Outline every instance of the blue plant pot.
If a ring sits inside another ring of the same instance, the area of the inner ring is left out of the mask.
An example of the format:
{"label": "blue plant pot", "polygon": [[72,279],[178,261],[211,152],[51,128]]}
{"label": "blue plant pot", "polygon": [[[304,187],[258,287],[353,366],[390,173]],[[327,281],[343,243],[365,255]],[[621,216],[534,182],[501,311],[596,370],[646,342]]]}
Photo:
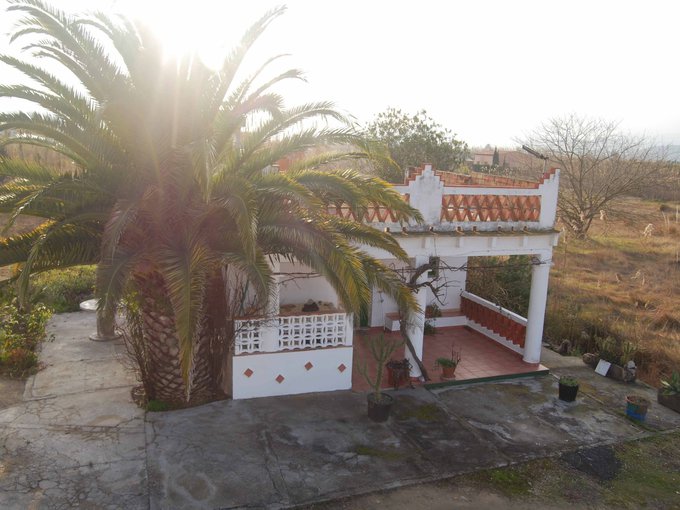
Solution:
{"label": "blue plant pot", "polygon": [[645,399],[639,397],[629,396],[626,400],[627,404],[626,407],[626,415],[631,418],[640,422],[645,421],[647,413],[649,406],[649,401]]}

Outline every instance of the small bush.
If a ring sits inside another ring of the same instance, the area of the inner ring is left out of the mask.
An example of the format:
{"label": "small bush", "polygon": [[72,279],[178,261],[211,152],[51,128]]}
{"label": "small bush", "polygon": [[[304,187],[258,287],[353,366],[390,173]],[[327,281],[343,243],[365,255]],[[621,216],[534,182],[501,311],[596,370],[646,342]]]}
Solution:
{"label": "small bush", "polygon": [[427,335],[432,335],[436,334],[436,328],[434,325],[431,321],[425,321],[424,326],[424,334]]}
{"label": "small bush", "polygon": [[50,271],[38,274],[32,278],[32,286],[35,298],[45,303],[53,309],[55,313],[60,313],[78,311],[80,302],[93,298],[96,275],[96,266],[78,266],[71,268]]}
{"label": "small bush", "polygon": [[44,305],[39,303],[33,306],[27,313],[19,309],[15,301],[0,306],[0,368],[11,376],[22,377],[37,364],[36,348],[45,336],[45,328],[47,321],[51,315],[51,310]]}

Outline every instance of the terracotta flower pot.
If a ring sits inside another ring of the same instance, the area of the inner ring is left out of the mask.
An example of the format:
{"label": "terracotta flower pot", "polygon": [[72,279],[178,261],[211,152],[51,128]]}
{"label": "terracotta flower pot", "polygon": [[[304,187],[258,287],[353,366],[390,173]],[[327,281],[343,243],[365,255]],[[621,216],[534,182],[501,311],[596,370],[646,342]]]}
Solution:
{"label": "terracotta flower pot", "polygon": [[442,378],[445,379],[454,379],[455,377],[455,372],[457,367],[455,365],[453,366],[442,366]]}

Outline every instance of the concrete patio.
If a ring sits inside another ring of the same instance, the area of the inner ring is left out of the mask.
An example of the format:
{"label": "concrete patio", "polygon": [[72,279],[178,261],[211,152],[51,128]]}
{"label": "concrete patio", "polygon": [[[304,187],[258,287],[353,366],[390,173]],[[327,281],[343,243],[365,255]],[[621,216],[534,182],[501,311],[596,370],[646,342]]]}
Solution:
{"label": "concrete patio", "polygon": [[[143,413],[130,401],[133,374],[122,365],[123,349],[121,343],[97,344],[86,339],[95,328],[94,315],[83,312],[53,317],[48,329],[57,339],[45,344],[41,357],[46,367],[27,382],[23,402],[0,411],[0,508],[164,508],[280,508],[449,477],[461,473],[552,455],[586,446],[636,439],[652,432],[680,428],[680,415],[656,404],[653,390],[641,384],[625,385],[596,375],[578,359],[560,357],[545,350],[543,362],[554,374],[571,373],[582,379],[582,391],[574,405],[557,400],[557,380],[551,375],[434,389],[401,390],[395,393],[397,403],[387,424],[374,424],[367,420],[364,395],[352,391],[212,403],[198,408],[164,413]],[[636,425],[624,417],[624,396],[632,392],[646,395],[654,401],[646,425]]]}

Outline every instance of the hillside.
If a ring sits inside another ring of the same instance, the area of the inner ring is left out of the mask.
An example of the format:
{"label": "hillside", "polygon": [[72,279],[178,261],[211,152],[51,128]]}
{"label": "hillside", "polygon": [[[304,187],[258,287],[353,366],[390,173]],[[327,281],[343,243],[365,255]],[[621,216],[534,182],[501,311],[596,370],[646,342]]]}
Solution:
{"label": "hillside", "polygon": [[565,234],[554,252],[546,326],[546,335],[556,346],[565,338],[570,340],[574,354],[596,349],[596,337],[612,336],[620,345],[628,341],[638,348],[634,358],[639,366],[639,377],[657,386],[660,376],[668,376],[673,369],[680,370],[680,236],[680,219],[675,204],[663,204],[627,198],[625,209],[631,213],[629,219],[616,221],[596,221],[592,227],[590,240],[578,241]]}

